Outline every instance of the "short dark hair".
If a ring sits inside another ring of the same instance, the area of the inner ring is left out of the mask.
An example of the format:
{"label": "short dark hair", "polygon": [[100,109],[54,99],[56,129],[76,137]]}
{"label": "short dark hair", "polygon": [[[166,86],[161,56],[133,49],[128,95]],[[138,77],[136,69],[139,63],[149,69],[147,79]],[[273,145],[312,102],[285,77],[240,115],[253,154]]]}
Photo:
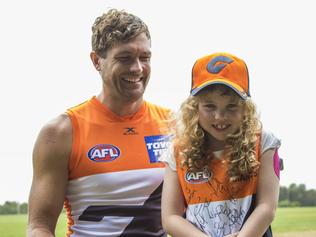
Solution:
{"label": "short dark hair", "polygon": [[122,42],[126,42],[142,33],[145,33],[148,39],[151,39],[149,31],[147,25],[138,17],[130,13],[125,12],[124,10],[111,9],[99,17],[97,17],[92,27],[92,50],[96,52],[96,54],[104,58],[108,49],[112,47],[115,43]]}

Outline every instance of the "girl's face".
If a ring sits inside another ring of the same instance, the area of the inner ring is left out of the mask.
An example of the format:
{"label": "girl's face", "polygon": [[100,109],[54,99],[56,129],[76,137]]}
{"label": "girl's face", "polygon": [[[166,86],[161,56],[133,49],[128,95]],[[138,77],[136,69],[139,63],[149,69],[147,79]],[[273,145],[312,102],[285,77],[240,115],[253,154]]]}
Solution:
{"label": "girl's face", "polygon": [[210,142],[210,144],[220,144],[224,145],[227,138],[229,134],[234,134],[240,127],[242,123],[244,112],[244,104],[241,98],[236,94],[232,90],[225,86],[216,86],[210,89],[207,88],[199,93],[198,98],[198,105],[199,123],[202,128],[206,131]]}

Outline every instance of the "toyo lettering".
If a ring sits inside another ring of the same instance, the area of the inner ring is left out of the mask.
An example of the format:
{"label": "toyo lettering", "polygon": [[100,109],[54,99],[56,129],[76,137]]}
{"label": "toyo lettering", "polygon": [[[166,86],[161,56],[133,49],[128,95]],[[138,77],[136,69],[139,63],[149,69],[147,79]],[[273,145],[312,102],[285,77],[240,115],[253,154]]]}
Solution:
{"label": "toyo lettering", "polygon": [[158,141],[160,142],[148,143],[146,145],[148,150],[152,150],[155,154],[156,156],[160,156],[169,146],[171,142],[169,141]]}
{"label": "toyo lettering", "polygon": [[155,163],[159,161],[159,157],[167,150],[171,143],[170,138],[170,136],[166,135],[159,135],[155,136],[150,136],[144,137],[148,153],[150,160],[151,163]]}

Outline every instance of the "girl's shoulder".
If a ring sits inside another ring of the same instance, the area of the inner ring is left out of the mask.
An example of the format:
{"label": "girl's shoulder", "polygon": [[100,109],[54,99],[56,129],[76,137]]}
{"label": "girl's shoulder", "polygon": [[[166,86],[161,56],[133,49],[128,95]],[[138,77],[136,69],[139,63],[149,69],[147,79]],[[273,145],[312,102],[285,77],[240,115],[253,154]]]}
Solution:
{"label": "girl's shoulder", "polygon": [[264,130],[262,130],[261,133],[261,142],[260,140],[261,148],[261,154],[262,154],[266,151],[270,149],[274,149],[279,148],[281,144],[281,140],[270,131]]}
{"label": "girl's shoulder", "polygon": [[159,159],[159,161],[164,163],[168,164],[171,169],[175,171],[176,171],[176,162],[174,152],[174,147],[172,143],[162,154]]}

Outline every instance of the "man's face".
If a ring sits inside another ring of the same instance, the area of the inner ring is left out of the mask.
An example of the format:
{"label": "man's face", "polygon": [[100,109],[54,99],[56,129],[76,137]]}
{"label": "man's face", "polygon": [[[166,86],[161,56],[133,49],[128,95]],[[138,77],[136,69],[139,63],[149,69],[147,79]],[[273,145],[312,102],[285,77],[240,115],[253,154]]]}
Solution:
{"label": "man's face", "polygon": [[99,65],[100,63],[100,74],[102,78],[105,98],[110,97],[116,100],[127,102],[134,102],[138,100],[141,100],[149,79],[151,70],[150,62],[151,56],[150,45],[150,41],[144,33],[142,33],[129,41],[115,44],[106,52],[105,58],[100,58]]}

